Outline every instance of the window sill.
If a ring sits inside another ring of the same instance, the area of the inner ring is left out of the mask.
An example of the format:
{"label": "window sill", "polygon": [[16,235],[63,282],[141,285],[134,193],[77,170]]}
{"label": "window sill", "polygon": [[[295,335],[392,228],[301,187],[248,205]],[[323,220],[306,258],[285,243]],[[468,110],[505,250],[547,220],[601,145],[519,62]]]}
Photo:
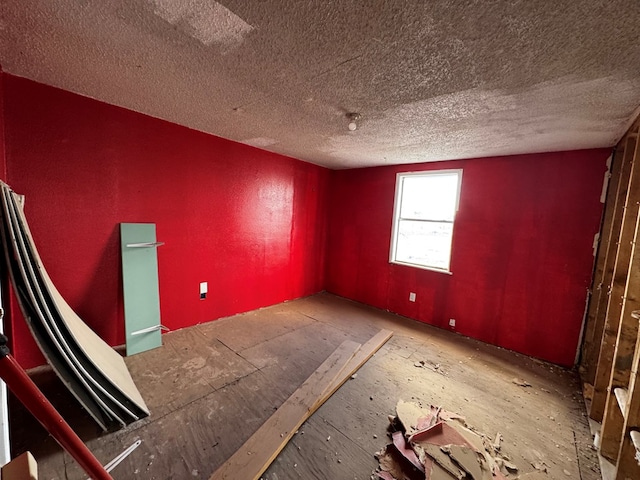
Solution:
{"label": "window sill", "polygon": [[452,273],[450,270],[433,267],[426,266],[407,262],[403,262],[394,260],[390,260],[389,263],[404,266],[416,268],[418,269],[431,271],[445,274],[452,275]]}

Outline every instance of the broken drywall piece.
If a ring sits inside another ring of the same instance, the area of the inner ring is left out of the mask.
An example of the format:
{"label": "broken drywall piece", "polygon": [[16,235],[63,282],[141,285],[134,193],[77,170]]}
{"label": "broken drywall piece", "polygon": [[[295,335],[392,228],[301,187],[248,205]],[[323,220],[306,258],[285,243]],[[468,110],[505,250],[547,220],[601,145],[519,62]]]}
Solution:
{"label": "broken drywall piece", "polygon": [[465,446],[455,445],[449,445],[441,447],[443,452],[448,453],[455,462],[475,480],[483,480],[484,476],[482,472],[487,471],[487,468],[483,468],[484,462],[484,457],[473,449]]}
{"label": "broken drywall piece", "polygon": [[476,451],[480,451],[452,426],[444,422],[439,422],[429,429],[416,433],[409,438],[410,442],[421,444],[426,443],[439,446],[454,445],[459,445],[468,447]]}
{"label": "broken drywall piece", "polygon": [[500,450],[501,447],[502,435],[499,431],[496,435],[495,439],[492,446],[493,448],[496,452]]}
{"label": "broken drywall piece", "polygon": [[414,403],[410,402],[404,402],[403,400],[399,400],[396,406],[396,413],[397,417],[408,436],[419,430],[418,425],[431,425],[434,417],[434,413],[432,410],[426,411]]}
{"label": "broken drywall piece", "polygon": [[453,478],[449,472],[438,464],[434,462],[432,469],[428,478],[428,480],[453,480]]}
{"label": "broken drywall piece", "polygon": [[416,468],[420,471],[424,473],[424,466],[420,461],[416,453],[407,443],[404,435],[402,431],[397,431],[392,434],[393,443],[399,453],[407,460]]}
{"label": "broken drywall piece", "polygon": [[461,415],[451,412],[444,410],[440,410],[439,413],[439,419],[446,421],[452,420],[456,420],[457,421],[461,424],[465,426],[467,425],[465,417]]}
{"label": "broken drywall piece", "polygon": [[[509,462],[508,456],[504,453],[498,454],[503,440],[502,434],[498,432],[494,438],[472,430],[466,423],[464,417],[432,405],[428,411],[417,404],[400,400],[396,407],[397,416],[389,416],[393,444],[387,446],[382,455],[376,454],[380,460],[380,468],[385,474],[378,473],[378,477],[384,479],[405,480],[406,477],[416,473],[422,473],[421,479],[432,480],[507,480],[506,475],[517,471],[517,467]],[[418,465],[423,467],[422,472]],[[505,463],[509,466],[507,470]]]}
{"label": "broken drywall piece", "polygon": [[462,480],[466,475],[465,471],[464,471],[455,464],[449,455],[441,450],[441,447],[426,443],[421,445],[417,443],[414,447],[418,452],[418,456],[426,467],[426,458],[427,454],[431,459],[434,462],[444,469],[457,480]]}
{"label": "broken drywall piece", "polygon": [[388,445],[378,452],[376,454],[381,472],[387,472],[395,480],[411,480],[424,479],[424,473],[416,471],[414,466],[409,463],[398,451],[393,445]]}
{"label": "broken drywall piece", "polygon": [[482,451],[483,449],[488,448],[484,440],[484,437],[457,422],[448,422],[447,425],[454,429],[468,442],[478,451]]}

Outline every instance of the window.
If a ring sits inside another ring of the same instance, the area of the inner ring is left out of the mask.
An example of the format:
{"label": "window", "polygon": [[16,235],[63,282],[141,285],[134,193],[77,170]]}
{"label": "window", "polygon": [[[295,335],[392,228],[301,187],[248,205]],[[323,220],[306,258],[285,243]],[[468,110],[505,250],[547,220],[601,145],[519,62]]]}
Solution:
{"label": "window", "polygon": [[458,208],[462,174],[462,169],[424,172],[397,173],[392,237],[389,262],[439,271],[449,272],[454,222]]}

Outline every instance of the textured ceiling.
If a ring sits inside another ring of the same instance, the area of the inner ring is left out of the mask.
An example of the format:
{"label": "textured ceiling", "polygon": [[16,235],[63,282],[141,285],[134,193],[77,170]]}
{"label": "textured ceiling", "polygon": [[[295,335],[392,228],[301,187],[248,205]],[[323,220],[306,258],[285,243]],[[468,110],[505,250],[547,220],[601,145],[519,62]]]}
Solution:
{"label": "textured ceiling", "polygon": [[[229,0],[2,0],[0,11],[0,63],[5,71],[213,134],[333,168],[343,168],[610,146],[622,135],[640,106],[640,4],[638,0],[383,1]],[[348,131],[348,111],[362,114],[357,131]]]}

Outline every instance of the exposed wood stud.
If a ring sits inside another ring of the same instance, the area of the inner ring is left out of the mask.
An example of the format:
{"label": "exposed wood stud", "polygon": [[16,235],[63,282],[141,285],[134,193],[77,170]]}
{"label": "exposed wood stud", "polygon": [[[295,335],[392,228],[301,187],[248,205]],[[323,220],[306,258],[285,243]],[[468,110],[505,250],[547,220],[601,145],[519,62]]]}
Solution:
{"label": "exposed wood stud", "polygon": [[[636,302],[630,302],[624,298],[628,290],[628,279],[631,266],[633,249],[631,243],[636,236],[638,213],[637,202],[640,197],[640,162],[633,162],[637,156],[638,144],[635,140],[627,139],[625,147],[625,160],[631,164],[626,198],[625,203],[628,207],[623,214],[619,238],[620,243],[615,256],[615,261],[611,287],[612,294],[611,298],[618,298],[623,301],[617,302],[609,301],[606,310],[604,327],[594,382],[594,392],[589,416],[596,421],[601,421],[605,415],[605,408],[612,403],[607,401],[607,388],[610,384],[616,344],[621,323],[624,317],[629,317],[631,311],[640,308],[640,304]],[[618,373],[616,377],[624,378],[624,373]],[[625,332],[633,335],[633,332]]]}

